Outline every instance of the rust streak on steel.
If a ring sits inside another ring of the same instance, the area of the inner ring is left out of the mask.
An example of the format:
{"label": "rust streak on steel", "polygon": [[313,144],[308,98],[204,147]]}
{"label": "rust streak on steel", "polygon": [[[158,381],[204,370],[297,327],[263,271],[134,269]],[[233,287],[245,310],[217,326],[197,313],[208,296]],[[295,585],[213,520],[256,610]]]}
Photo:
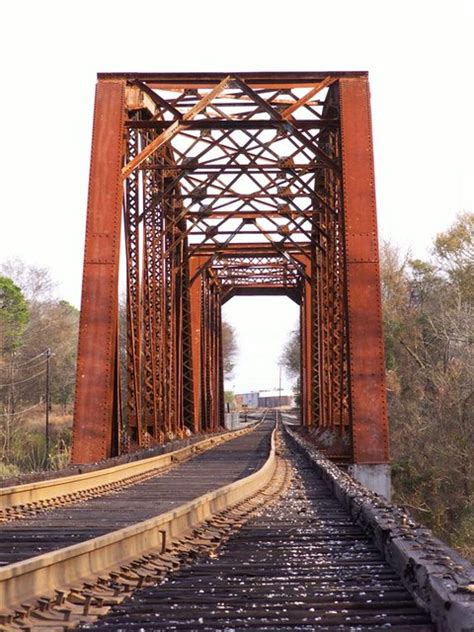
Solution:
{"label": "rust streak on steel", "polygon": [[[142,164],[152,153],[167,143],[177,134],[183,129],[183,125],[179,121],[175,121],[169,128],[165,130],[142,149],[140,153],[136,156],[121,170],[124,177],[129,176],[135,168]],[[182,120],[184,121],[191,120],[200,112],[219,94],[226,88],[231,78],[227,77],[219,83],[219,85],[206,95],[190,110],[183,115]]]}
{"label": "rust streak on steel", "polygon": [[77,463],[95,461],[111,454],[117,449],[112,444],[114,425],[118,427],[116,416],[116,370],[118,307],[117,291],[120,238],[120,215],[122,200],[122,183],[119,177],[123,156],[123,136],[125,85],[123,80],[98,83],[96,95],[86,234],[75,404],[75,421],[73,432],[73,461]]}
{"label": "rust streak on steel", "polygon": [[[117,73],[99,75],[94,138],[78,370],[78,394],[74,427],[74,460],[92,460],[156,443],[192,432],[216,430],[224,421],[221,308],[231,297],[242,295],[285,295],[301,306],[302,423],[337,437],[333,456],[357,464],[385,464],[388,459],[373,171],[367,72],[253,73]],[[126,369],[117,371],[117,286],[120,205],[124,216],[124,243],[127,277]],[[119,373],[125,376],[123,425],[120,420]],[[100,265],[89,253],[102,251],[108,259]]]}
{"label": "rust streak on steel", "polygon": [[385,379],[384,348],[382,324],[380,285],[371,125],[368,81],[364,79],[343,79],[340,83],[340,94],[342,117],[342,149],[344,204],[345,220],[344,225],[346,257],[346,285],[348,312],[349,344],[349,361],[353,446],[355,463],[385,463],[388,459],[388,436]]}

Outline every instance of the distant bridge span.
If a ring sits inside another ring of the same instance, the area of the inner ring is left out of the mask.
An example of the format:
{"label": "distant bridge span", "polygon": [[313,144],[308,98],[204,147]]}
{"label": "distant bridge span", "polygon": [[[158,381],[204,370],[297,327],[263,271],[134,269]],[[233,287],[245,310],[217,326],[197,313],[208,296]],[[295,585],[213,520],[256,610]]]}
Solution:
{"label": "distant bridge span", "polygon": [[[163,441],[168,434],[212,430],[222,425],[224,413],[221,326],[221,306],[233,296],[245,294],[285,294],[301,306],[303,424],[321,428],[336,438],[332,455],[354,463],[356,476],[384,475],[389,460],[373,160],[368,78],[365,72],[266,73],[124,73],[99,75],[96,94],[86,236],[72,459],[77,463],[95,461],[122,452],[130,446]],[[119,369],[119,253],[123,251],[126,271],[126,372]],[[126,378],[126,402],[121,402],[121,381]]]}

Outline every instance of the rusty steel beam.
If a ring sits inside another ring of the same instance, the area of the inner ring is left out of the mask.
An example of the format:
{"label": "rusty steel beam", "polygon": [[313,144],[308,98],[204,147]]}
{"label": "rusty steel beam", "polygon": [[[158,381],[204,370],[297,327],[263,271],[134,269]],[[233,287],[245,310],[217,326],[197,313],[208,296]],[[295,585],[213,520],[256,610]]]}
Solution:
{"label": "rusty steel beam", "polygon": [[322,90],[327,87],[333,84],[337,79],[329,76],[328,76],[306,94],[291,105],[282,112],[282,118],[287,119],[291,117],[295,111],[310,101],[317,94]]}
{"label": "rusty steel beam", "polygon": [[341,137],[343,176],[345,258],[346,266],[347,321],[349,337],[350,406],[352,429],[354,463],[367,464],[387,463],[388,459],[388,432],[385,375],[377,230],[369,86],[365,77],[340,80]]}
{"label": "rusty steel beam", "polygon": [[[313,72],[246,72],[238,73],[240,77],[255,88],[280,89],[299,87],[307,87],[312,88],[330,76],[337,79],[367,77],[368,71],[315,71]],[[226,77],[226,73],[213,72],[209,73],[158,73],[127,72],[123,73],[98,73],[98,79],[105,80],[124,79],[130,81],[141,81],[153,88],[174,89],[211,89],[221,80]]]}
{"label": "rusty steel beam", "polygon": [[305,278],[301,278],[300,319],[301,365],[302,409],[301,414],[304,425],[309,427],[321,424],[320,412],[322,395],[320,389],[320,382],[319,377],[320,373],[319,358],[318,354],[320,334],[319,328],[320,320],[318,312],[317,295],[318,287],[317,278],[318,274],[316,266],[315,247],[312,253],[305,255],[294,255],[304,268]]}
{"label": "rusty steel beam", "polygon": [[116,408],[116,393],[118,302],[117,292],[122,198],[122,183],[120,175],[124,152],[123,139],[125,81],[99,82],[96,92],[85,248],[78,354],[72,453],[72,460],[75,464],[101,460],[116,452],[116,447],[112,445]]}
{"label": "rusty steel beam", "polygon": [[[209,129],[224,130],[252,129],[256,130],[267,129],[277,129],[284,128],[287,124],[286,120],[250,120],[246,121],[220,120],[194,120],[181,124],[180,130],[205,130]],[[340,122],[336,119],[319,119],[315,120],[293,120],[292,123],[296,129],[306,130],[319,129],[330,127],[337,127]],[[167,130],[172,127],[174,123],[170,121],[142,120],[128,120],[126,123],[127,128],[134,129],[153,129],[159,131]]]}
{"label": "rusty steel beam", "polygon": [[[142,149],[140,153],[125,165],[122,170],[122,175],[127,178],[134,169],[143,163],[147,157],[167,143],[183,129],[183,123],[177,121],[165,130]],[[200,112],[211,102],[213,98],[222,92],[227,86],[231,77],[225,77],[210,93],[200,99],[196,105],[183,115],[181,120],[185,121],[193,119]]]}
{"label": "rusty steel beam", "polygon": [[[196,249],[196,255],[212,255],[217,251],[222,258],[226,256],[233,257],[238,256],[242,254],[246,256],[269,256],[277,254],[273,245],[267,242],[261,242],[249,243],[239,242],[238,244],[234,243],[228,245],[224,247],[220,245],[216,247],[209,244],[204,244]],[[300,249],[295,247],[293,243],[289,243],[283,250],[289,254],[301,254]],[[305,243],[301,245],[301,249],[309,249]]]}
{"label": "rusty steel beam", "polygon": [[221,304],[223,305],[235,296],[286,296],[298,305],[301,303],[301,289],[299,288],[291,289],[278,286],[270,287],[263,287],[259,285],[254,286],[233,287],[230,289],[224,289],[222,293]]}
{"label": "rusty steel beam", "polygon": [[[75,436],[90,436],[94,453],[112,454],[121,434],[117,342],[117,251],[103,267],[108,279],[101,281],[99,265],[87,253],[110,234],[115,247],[119,241],[120,181],[125,183],[123,201],[127,282],[126,421],[121,450],[134,449],[200,430],[214,430],[222,424],[223,392],[221,306],[236,295],[285,295],[301,305],[303,423],[345,439],[339,443],[353,450],[353,463],[385,463],[388,457],[379,305],[374,192],[367,80],[367,73],[256,73],[133,73],[100,75],[98,94],[108,95],[121,87],[120,106],[99,98],[91,173],[90,224],[97,222],[103,229],[87,237],[84,296],[88,298],[96,281],[100,295],[96,306],[84,298],[81,331],[80,366]],[[97,359],[107,379],[81,392],[81,374],[88,375]],[[107,411],[100,424],[92,428],[87,392]],[[117,194],[114,204],[98,210],[95,198]],[[95,307],[108,317],[107,323],[97,327]],[[89,339],[97,341],[97,355],[85,346]],[[108,159],[109,170],[97,167]],[[106,440],[92,434],[101,431]]]}
{"label": "rusty steel beam", "polygon": [[195,276],[198,269],[207,263],[207,258],[197,257],[192,257],[189,262],[189,270],[190,276],[196,278],[190,284],[190,317],[191,347],[193,371],[193,407],[194,411],[193,420],[194,433],[202,430],[202,350],[201,344],[202,314],[202,280],[200,275]]}
{"label": "rusty steel beam", "polygon": [[[139,234],[139,185],[138,174],[134,174],[126,183],[126,198],[124,206],[124,224],[127,273],[127,382],[126,387],[127,395],[126,399],[127,413],[128,436],[124,438],[124,444],[122,450],[130,449],[129,440],[134,439],[140,444],[142,440],[142,401],[141,394],[142,356],[141,351],[142,331],[141,304]],[[128,134],[127,151],[127,159],[132,158],[138,152],[139,136],[137,132]]]}
{"label": "rusty steel beam", "polygon": [[[305,426],[310,427],[319,422],[319,419],[314,419],[313,412],[312,386],[314,375],[316,368],[313,362],[312,346],[313,336],[313,328],[316,324],[313,320],[312,306],[313,302],[311,282],[306,280],[304,284],[304,291],[302,304],[301,321],[301,334],[302,346],[301,369],[302,401],[302,418]],[[310,262],[308,261],[305,265],[307,275],[311,276]]]}

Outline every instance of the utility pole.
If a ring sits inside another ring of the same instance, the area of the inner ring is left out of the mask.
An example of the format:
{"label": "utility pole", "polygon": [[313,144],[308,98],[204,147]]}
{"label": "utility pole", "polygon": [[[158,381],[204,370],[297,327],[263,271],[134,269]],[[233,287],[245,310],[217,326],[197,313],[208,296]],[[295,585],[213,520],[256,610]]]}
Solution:
{"label": "utility pole", "polygon": [[45,434],[46,456],[46,467],[49,468],[49,419],[50,397],[50,365],[51,351],[48,347],[45,351],[46,361],[46,369],[45,392]]}

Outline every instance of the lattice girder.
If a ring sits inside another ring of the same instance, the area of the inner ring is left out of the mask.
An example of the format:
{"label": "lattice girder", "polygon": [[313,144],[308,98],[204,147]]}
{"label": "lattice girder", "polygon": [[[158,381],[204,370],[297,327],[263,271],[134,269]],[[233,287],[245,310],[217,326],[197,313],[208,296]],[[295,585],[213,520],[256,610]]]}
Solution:
{"label": "lattice girder", "polygon": [[[127,280],[127,371],[125,419],[130,444],[143,445],[202,429],[213,430],[223,423],[221,304],[239,294],[283,294],[301,304],[303,420],[307,426],[320,426],[353,440],[352,457],[356,462],[385,462],[388,454],[383,375],[380,370],[381,346],[380,306],[377,302],[378,267],[367,77],[365,73],[330,73],[246,73],[193,75],[141,74],[100,75],[96,124],[99,134],[106,135],[107,118],[118,102],[108,98],[120,88],[123,108],[115,114],[114,143],[126,139],[120,167],[93,151],[89,218],[93,223],[100,212],[93,199],[105,178],[122,186]],[[79,385],[76,409],[74,458],[81,461],[81,443],[91,431],[84,418],[89,387]],[[116,331],[117,296],[104,292],[97,297],[102,308],[112,315],[107,336]],[[86,248],[93,251],[112,234],[105,229],[88,235]],[[87,343],[95,328],[88,320],[88,305],[84,303],[80,340]],[[103,432],[106,436],[111,394],[104,391],[101,402]],[[99,373],[99,369],[80,351],[79,364]],[[370,379],[370,393],[375,402],[373,410],[362,402]],[[365,348],[359,337],[365,326],[374,348]],[[118,258],[106,263],[115,267],[109,279],[114,280],[118,272]],[[86,274],[84,288],[89,293],[89,278]],[[361,290],[367,305],[356,297]],[[371,428],[376,439],[370,444]]]}

